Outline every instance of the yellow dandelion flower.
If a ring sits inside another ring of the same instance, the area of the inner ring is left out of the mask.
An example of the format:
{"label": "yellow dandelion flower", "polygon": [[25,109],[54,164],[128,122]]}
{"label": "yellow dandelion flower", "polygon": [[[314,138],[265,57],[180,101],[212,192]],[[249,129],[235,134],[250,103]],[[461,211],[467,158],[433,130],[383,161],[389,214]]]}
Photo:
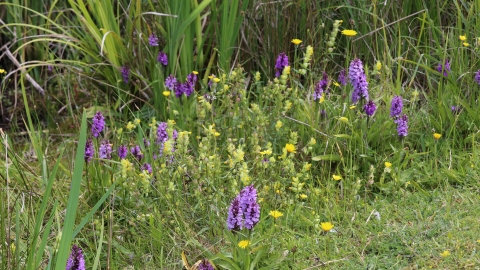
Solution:
{"label": "yellow dandelion flower", "polygon": [[466,35],[462,35],[464,36],[460,35],[459,38],[461,41],[466,41],[467,38]]}
{"label": "yellow dandelion flower", "polygon": [[440,252],[440,256],[445,257],[447,257],[451,255],[450,251],[448,250],[443,251],[441,254]]}
{"label": "yellow dandelion flower", "polygon": [[380,61],[377,61],[376,65],[375,63],[375,69],[378,71],[380,71],[382,67],[382,65]]}
{"label": "yellow dandelion flower", "polygon": [[433,136],[435,140],[439,140],[440,139],[442,135],[438,133],[434,133]]}
{"label": "yellow dandelion flower", "polygon": [[193,74],[197,75],[200,74],[196,71],[192,71]]}
{"label": "yellow dandelion flower", "polygon": [[170,95],[170,91],[163,91],[162,94],[166,97],[168,97]]}
{"label": "yellow dandelion flower", "polygon": [[239,242],[238,245],[239,247],[243,249],[247,248],[250,244],[250,241],[248,240],[243,240]]}
{"label": "yellow dandelion flower", "polygon": [[466,47],[468,47],[470,44],[466,42],[465,42],[462,44]]}
{"label": "yellow dandelion flower", "polygon": [[213,80],[216,84],[217,83],[221,81],[219,78],[213,78]]}
{"label": "yellow dandelion flower", "polygon": [[321,222],[321,224],[320,224],[322,229],[326,232],[327,232],[334,228],[334,225],[330,222]]}
{"label": "yellow dandelion flower", "polygon": [[269,213],[270,217],[271,216],[275,219],[279,218],[279,217],[283,216],[283,213],[279,211],[275,210],[271,211]]}
{"label": "yellow dandelion flower", "polygon": [[298,196],[302,199],[305,199],[309,197],[305,194],[302,194]]}
{"label": "yellow dandelion flower", "polygon": [[386,162],[384,163],[385,167],[390,168],[392,165],[392,163],[388,162]]}
{"label": "yellow dandelion flower", "polygon": [[296,45],[298,45],[303,42],[299,39],[292,39],[292,41],[291,42]]}
{"label": "yellow dandelion flower", "polygon": [[295,145],[291,144],[289,144],[287,143],[285,147],[285,150],[286,148],[287,152],[292,153],[296,153]]}
{"label": "yellow dandelion flower", "polygon": [[334,175],[336,174],[332,175],[332,178],[336,181],[338,181],[342,179],[343,178],[339,175]]}
{"label": "yellow dandelion flower", "polygon": [[218,132],[214,132],[214,136],[216,137],[220,136],[220,133]]}
{"label": "yellow dandelion flower", "polygon": [[340,117],[339,120],[344,123],[348,123],[348,118],[344,117]]}
{"label": "yellow dandelion flower", "polygon": [[353,36],[357,35],[357,32],[355,30],[351,30],[345,29],[346,30],[342,30],[341,33],[346,36]]}
{"label": "yellow dandelion flower", "polygon": [[3,74],[7,72],[3,69],[0,69],[0,74]]}

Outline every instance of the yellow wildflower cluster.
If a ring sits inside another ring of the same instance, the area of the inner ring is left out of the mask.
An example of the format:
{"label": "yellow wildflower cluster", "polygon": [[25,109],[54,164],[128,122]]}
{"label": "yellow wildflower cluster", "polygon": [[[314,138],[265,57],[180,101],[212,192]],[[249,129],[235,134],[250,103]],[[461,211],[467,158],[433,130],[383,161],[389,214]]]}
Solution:
{"label": "yellow wildflower cluster", "polygon": [[133,164],[126,159],[122,159],[121,162],[122,172],[122,176],[123,178],[127,178],[128,174],[128,172],[133,171],[134,171],[134,167]]}
{"label": "yellow wildflower cluster", "polygon": [[313,47],[309,45],[310,46],[307,46],[305,54],[303,61],[303,62],[301,65],[302,68],[298,71],[300,74],[305,75],[306,73],[306,69],[310,66],[310,62],[314,52]]}

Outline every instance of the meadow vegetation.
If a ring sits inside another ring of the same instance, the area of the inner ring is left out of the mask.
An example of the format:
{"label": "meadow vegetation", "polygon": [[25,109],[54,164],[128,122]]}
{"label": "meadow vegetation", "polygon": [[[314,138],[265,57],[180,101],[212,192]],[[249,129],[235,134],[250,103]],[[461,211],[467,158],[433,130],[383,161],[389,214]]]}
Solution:
{"label": "meadow vegetation", "polygon": [[0,265],[1,269],[340,269],[479,269],[480,228],[479,143],[480,35],[480,1],[364,1],[168,0],[150,1],[104,0],[34,1],[16,0],[0,3],[0,95],[3,126],[0,151]]}

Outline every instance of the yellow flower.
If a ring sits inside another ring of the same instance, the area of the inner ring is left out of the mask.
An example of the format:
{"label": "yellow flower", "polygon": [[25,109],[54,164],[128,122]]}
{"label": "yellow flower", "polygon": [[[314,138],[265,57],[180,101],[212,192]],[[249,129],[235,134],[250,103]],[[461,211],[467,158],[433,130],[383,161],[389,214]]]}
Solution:
{"label": "yellow flower", "polygon": [[4,74],[6,71],[4,69],[0,69],[0,74]]}
{"label": "yellow flower", "polygon": [[282,123],[279,119],[276,123],[275,127],[278,131],[283,125]]}
{"label": "yellow flower", "polygon": [[129,121],[126,126],[127,130],[130,131],[134,128],[135,128],[135,125],[131,122]]}
{"label": "yellow flower", "polygon": [[377,61],[376,66],[375,64],[375,69],[378,71],[380,71],[382,67],[382,65],[380,61]]}
{"label": "yellow flower", "polygon": [[305,194],[302,194],[298,196],[302,199],[305,199],[309,197]]}
{"label": "yellow flower", "polygon": [[340,117],[339,119],[341,122],[348,123],[348,118],[344,117]]}
{"label": "yellow flower", "polygon": [[332,178],[337,181],[341,180],[343,178],[339,175],[334,175],[336,174],[332,175]]}
{"label": "yellow flower", "polygon": [[321,228],[326,232],[327,232],[334,228],[334,225],[330,222],[322,222],[321,224]]}
{"label": "yellow flower", "polygon": [[475,242],[480,243],[480,239]]}
{"label": "yellow flower", "polygon": [[213,81],[216,83],[220,82],[220,79],[218,78],[213,78]]}
{"label": "yellow flower", "polygon": [[445,257],[447,257],[451,255],[451,253],[447,250],[443,251],[445,252],[440,253],[440,256]]}
{"label": "yellow flower", "polygon": [[346,30],[342,30],[341,33],[346,36],[353,36],[357,35],[357,32],[355,30],[351,30],[345,29]]}
{"label": "yellow flower", "polygon": [[334,81],[333,84],[334,86],[339,87],[340,85],[338,82]]}
{"label": "yellow flower", "polygon": [[325,99],[325,94],[322,94],[319,100],[319,103],[323,103]]}
{"label": "yellow flower", "polygon": [[166,97],[168,97],[170,95],[170,91],[163,91],[162,94]]}
{"label": "yellow flower", "polygon": [[284,213],[279,212],[281,211],[274,210],[272,211],[270,211],[269,214],[270,215],[274,218],[276,219],[284,215],[282,214]]}
{"label": "yellow flower", "polygon": [[290,73],[290,68],[291,70],[290,66],[285,66],[283,72],[282,73],[286,74],[284,75],[289,75]]}
{"label": "yellow flower", "polygon": [[468,47],[470,44],[466,42],[465,42],[462,44],[466,47]]}
{"label": "yellow flower", "polygon": [[216,137],[220,136],[220,133],[218,132],[214,132],[214,136]]}
{"label": "yellow flower", "polygon": [[287,143],[285,147],[285,150],[286,148],[287,152],[292,153],[296,153],[296,150],[294,145],[293,144],[289,144]]}
{"label": "yellow flower", "polygon": [[240,248],[244,249],[250,245],[250,241],[248,240],[243,240],[239,242],[238,245]]}
{"label": "yellow flower", "polygon": [[196,71],[192,71],[193,74],[197,75],[200,74]]}
{"label": "yellow flower", "polygon": [[292,39],[292,41],[290,41],[296,45],[298,45],[303,42],[299,39]]}
{"label": "yellow flower", "polygon": [[356,107],[356,105],[352,105],[348,108],[353,109],[357,108]]}
{"label": "yellow flower", "polygon": [[255,74],[255,79],[257,82],[260,81],[261,77],[260,71],[259,73],[258,70]]}
{"label": "yellow flower", "polygon": [[384,166],[385,164],[385,167],[390,168],[392,165],[393,164],[389,162],[385,162]]}
{"label": "yellow flower", "polygon": [[461,41],[466,41],[467,38],[466,35],[462,35],[464,36],[460,35],[459,38]]}
{"label": "yellow flower", "polygon": [[438,133],[434,133],[433,136],[435,140],[439,140],[440,139],[442,135]]}

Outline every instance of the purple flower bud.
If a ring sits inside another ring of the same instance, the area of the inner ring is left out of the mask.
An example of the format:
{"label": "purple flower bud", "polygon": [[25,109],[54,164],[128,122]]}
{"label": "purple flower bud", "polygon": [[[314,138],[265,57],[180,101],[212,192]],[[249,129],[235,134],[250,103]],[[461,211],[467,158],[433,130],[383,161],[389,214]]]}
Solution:
{"label": "purple flower bud", "polygon": [[168,89],[173,90],[174,90],[177,82],[177,79],[171,75],[167,77],[165,81],[165,85]]}
{"label": "purple flower bud", "polygon": [[438,64],[437,69],[438,73],[439,71],[441,74],[443,69],[443,74],[445,77],[448,76],[448,73],[451,72],[451,67],[450,63],[448,59],[445,60],[445,65],[443,66],[442,64]]}
{"label": "purple flower bud", "polygon": [[163,65],[163,66],[167,66],[168,64],[168,58],[166,54],[164,52],[160,51],[158,54],[157,59],[157,61]]}
{"label": "purple flower bud", "polygon": [[340,84],[345,86],[346,84],[347,86],[346,74],[345,74],[346,72],[344,68],[340,73],[338,77],[338,81]]}
{"label": "purple flower bud", "polygon": [[400,137],[406,137],[408,134],[408,116],[405,114],[403,114],[403,115],[394,121],[397,125],[397,132]]}
{"label": "purple flower bud", "polygon": [[128,148],[124,145],[122,145],[118,148],[118,152],[117,152],[120,159],[125,159],[128,153]]}
{"label": "purple flower bud", "polygon": [[350,63],[349,72],[349,79],[353,86],[352,99],[352,103],[357,103],[360,99],[364,98],[365,100],[369,100],[368,87],[368,83],[366,79],[366,76],[363,69],[363,65],[360,59],[357,58]]}
{"label": "purple flower bud", "polygon": [[287,66],[289,66],[288,56],[283,52],[279,54],[279,55],[277,58],[275,67],[276,71],[275,76],[279,78],[283,71],[283,69]]}
{"label": "purple flower bud", "polygon": [[375,103],[371,100],[367,102],[364,106],[364,110],[367,115],[367,116],[372,117],[375,112],[377,108],[376,107]]}
{"label": "purple flower bud", "polygon": [[453,114],[457,114],[460,113],[461,108],[459,107],[461,106],[451,106],[451,110]]}
{"label": "purple flower bud", "polygon": [[198,265],[197,269],[200,270],[214,270],[213,266],[210,263],[207,259],[205,259]]}
{"label": "purple flower bud", "polygon": [[102,131],[104,130],[105,124],[104,118],[103,114],[99,111],[94,115],[92,122],[93,121],[92,127],[91,130],[93,137],[97,138]]}
{"label": "purple flower bud", "polygon": [[328,84],[328,76],[324,71],[323,74],[322,78],[316,85],[315,90],[313,95],[313,99],[314,101],[321,98],[322,94],[327,90]]}
{"label": "purple flower bud", "polygon": [[149,37],[149,45],[152,46],[159,46],[159,42],[158,44],[159,40],[157,36],[156,38],[156,35],[152,33]]}
{"label": "purple flower bud", "polygon": [[475,80],[480,86],[480,70],[478,70],[475,74]]}
{"label": "purple flower bud", "polygon": [[83,252],[78,246],[74,245],[72,247],[71,253],[67,261],[66,270],[85,270],[85,262]]}
{"label": "purple flower bud", "polygon": [[126,85],[127,83],[128,85],[130,70],[127,66],[123,66],[121,69],[121,74],[123,79]]}
{"label": "purple flower bud", "polygon": [[87,163],[90,162],[93,157],[95,152],[92,140],[90,139],[89,138],[86,142],[85,150],[84,159]]}
{"label": "purple flower bud", "polygon": [[143,152],[142,154],[141,149],[139,145],[135,145],[137,146],[132,147],[130,151],[133,156],[139,161],[144,157]]}
{"label": "purple flower bud", "polygon": [[143,172],[144,171],[148,171],[149,174],[152,174],[153,170],[152,171],[152,166],[148,163],[144,163],[142,167]]}
{"label": "purple flower bud", "polygon": [[99,148],[99,158],[106,159],[111,159],[112,146],[109,141],[110,140],[103,140]]}
{"label": "purple flower bud", "polygon": [[403,101],[401,96],[394,96],[391,102],[390,115],[393,118],[397,118],[401,115],[403,108]]}

